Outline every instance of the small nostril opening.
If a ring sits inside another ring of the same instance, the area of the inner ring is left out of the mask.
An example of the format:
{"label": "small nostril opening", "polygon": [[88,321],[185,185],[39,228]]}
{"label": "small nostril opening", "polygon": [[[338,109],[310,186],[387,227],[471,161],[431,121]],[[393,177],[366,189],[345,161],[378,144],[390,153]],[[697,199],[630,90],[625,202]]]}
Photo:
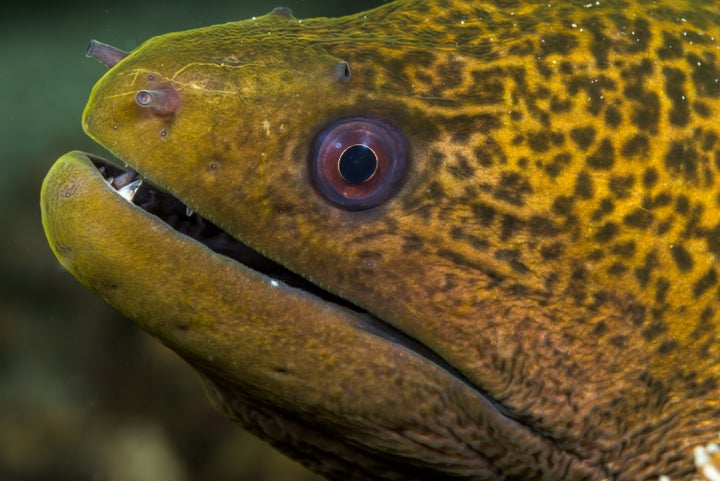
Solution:
{"label": "small nostril opening", "polygon": [[142,90],[138,92],[136,96],[136,100],[137,104],[143,107],[146,107],[150,105],[152,101],[152,95],[149,91],[143,90]]}
{"label": "small nostril opening", "polygon": [[158,115],[165,116],[174,114],[180,106],[180,99],[177,91],[171,87],[160,90],[141,90],[137,92],[135,99],[137,105],[141,107],[150,109],[154,113]]}

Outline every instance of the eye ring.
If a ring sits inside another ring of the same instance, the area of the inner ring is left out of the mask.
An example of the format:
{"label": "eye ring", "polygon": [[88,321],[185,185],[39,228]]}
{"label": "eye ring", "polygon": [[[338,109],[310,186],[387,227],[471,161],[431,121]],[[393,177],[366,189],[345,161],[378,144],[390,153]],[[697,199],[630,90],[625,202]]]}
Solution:
{"label": "eye ring", "polygon": [[408,144],[402,132],[390,121],[378,117],[364,116],[354,116],[339,119],[329,124],[320,131],[313,141],[309,153],[309,171],[312,183],[319,194],[332,204],[343,209],[353,211],[366,210],[380,205],[389,199],[398,189],[406,176],[408,160]]}

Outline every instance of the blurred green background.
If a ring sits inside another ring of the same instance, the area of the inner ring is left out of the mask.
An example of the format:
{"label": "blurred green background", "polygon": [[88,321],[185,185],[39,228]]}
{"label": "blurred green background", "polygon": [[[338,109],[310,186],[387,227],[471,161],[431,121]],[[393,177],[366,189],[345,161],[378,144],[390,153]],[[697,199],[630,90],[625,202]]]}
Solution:
{"label": "blurred green background", "polygon": [[384,1],[273,0],[229,1],[224,3],[181,1],[134,2],[22,4],[4,7],[0,19],[0,205],[6,217],[0,244],[0,480],[178,481],[311,480],[319,479],[220,416],[208,405],[197,375],[176,356],[83,289],[56,261],[43,237],[39,209],[39,189],[45,173],[57,157],[74,148],[101,154],[105,153],[82,133],[80,115],[92,86],[107,69],[83,55],[91,37],[129,51],[144,40],[158,34],[262,15],[280,4],[291,7],[297,18],[344,15],[379,5]]}

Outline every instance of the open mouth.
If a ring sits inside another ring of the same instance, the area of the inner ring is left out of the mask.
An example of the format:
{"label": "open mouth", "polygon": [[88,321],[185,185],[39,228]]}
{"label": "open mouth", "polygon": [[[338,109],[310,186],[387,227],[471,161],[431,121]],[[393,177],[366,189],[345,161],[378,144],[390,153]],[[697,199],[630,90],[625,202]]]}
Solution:
{"label": "open mouth", "polygon": [[88,156],[107,182],[124,198],[136,206],[157,217],[176,231],[201,243],[214,252],[232,259],[269,278],[318,297],[323,300],[354,311],[362,315],[363,322],[358,326],[367,332],[400,346],[437,365],[476,390],[481,391],[461,373],[428,347],[357,306],[342,298],[325,290],[252,249],[230,235],[213,223],[193,211],[180,200],[147,182],[133,169],[124,170],[116,165],[96,156]]}
{"label": "open mouth", "polygon": [[91,160],[111,186],[123,197],[137,206],[159,218],[178,232],[196,240],[215,252],[230,258],[246,266],[271,278],[310,293],[330,302],[358,311],[358,307],[331,293],[326,291],[277,263],[263,256],[228,234],[216,225],[193,211],[178,199],[147,182],[135,170],[124,170],[113,164],[98,157],[91,156]]}

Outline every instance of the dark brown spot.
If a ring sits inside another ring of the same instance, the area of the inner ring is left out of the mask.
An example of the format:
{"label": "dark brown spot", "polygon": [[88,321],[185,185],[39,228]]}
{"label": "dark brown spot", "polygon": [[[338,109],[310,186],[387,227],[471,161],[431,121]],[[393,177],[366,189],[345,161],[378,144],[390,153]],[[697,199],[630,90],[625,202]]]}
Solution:
{"label": "dark brown spot", "polygon": [[593,330],[593,334],[598,337],[603,335],[608,332],[608,328],[606,324],[602,321],[599,321],[594,325]]}
{"label": "dark brown spot", "polygon": [[647,254],[641,267],[635,269],[635,275],[638,281],[643,288],[648,284],[651,275],[654,270],[659,267],[659,263],[657,255],[653,250]]}
{"label": "dark brown spot", "polygon": [[547,246],[543,246],[541,249],[541,255],[545,261],[558,259],[563,253],[565,248],[563,244],[559,242],[557,242]]}
{"label": "dark brown spot", "polygon": [[690,181],[696,181],[698,176],[698,169],[699,155],[692,142],[682,141],[674,141],[667,152],[665,158],[665,165],[670,171],[685,178]]}
{"label": "dark brown spot", "polygon": [[631,240],[617,244],[612,247],[612,253],[620,257],[627,259],[631,259],[634,255],[636,251],[636,245],[634,241]]}
{"label": "dark brown spot", "polygon": [[554,156],[552,161],[544,167],[545,172],[552,177],[556,177],[562,172],[563,168],[569,164],[572,159],[571,155],[567,153],[561,153]]}
{"label": "dark brown spot", "polygon": [[662,46],[656,50],[659,58],[664,60],[683,57],[683,43],[675,36],[671,35],[667,32],[663,32],[663,37]]}
{"label": "dark brown spot", "polygon": [[635,180],[632,175],[627,175],[623,176],[612,176],[609,182],[609,186],[610,190],[614,193],[616,197],[622,199],[628,197],[631,193],[631,189],[633,188]]}
{"label": "dark brown spot", "polygon": [[572,214],[573,208],[573,198],[568,196],[558,196],[553,202],[552,208],[553,212],[559,215],[566,216],[566,217]]}
{"label": "dark brown spot", "polygon": [[643,177],[643,183],[644,187],[649,188],[653,187],[657,182],[659,177],[657,172],[655,168],[650,167],[645,170]]}
{"label": "dark brown spot", "polygon": [[611,106],[606,109],[605,115],[605,120],[606,124],[610,127],[615,127],[619,126],[622,122],[622,116],[619,111],[615,106]]}
{"label": "dark brown spot", "polygon": [[520,260],[521,255],[520,250],[516,249],[498,249],[494,255],[496,259],[503,261],[506,263],[515,271],[522,274],[528,272],[529,270],[525,264]]}
{"label": "dark brown spot", "polygon": [[655,285],[655,300],[656,304],[664,304],[666,300],[667,293],[670,287],[670,283],[665,277],[660,277],[657,281]]}
{"label": "dark brown spot", "polygon": [[649,144],[648,139],[645,135],[639,133],[634,135],[629,139],[625,143],[622,148],[621,152],[624,157],[634,157],[639,156],[646,157],[648,153]]}
{"label": "dark brown spot", "polygon": [[471,206],[472,211],[475,215],[480,223],[485,226],[489,225],[495,217],[496,212],[494,207],[490,205],[483,203],[476,203]]}
{"label": "dark brown spot", "polygon": [[609,214],[614,211],[615,205],[612,199],[606,197],[601,200],[599,206],[593,213],[591,217],[593,221],[597,221],[602,219],[605,216]]}
{"label": "dark brown spot", "polygon": [[575,194],[579,197],[585,199],[591,199],[594,195],[594,189],[593,182],[591,177],[588,173],[583,171],[578,174],[576,181],[575,190]]}
{"label": "dark brown spot", "polygon": [[688,251],[681,245],[677,244],[670,247],[672,257],[676,265],[681,271],[686,272],[691,271],[693,267],[693,261],[692,257]]}
{"label": "dark brown spot", "polygon": [[577,46],[578,40],[577,36],[565,33],[558,33],[549,35],[542,38],[540,43],[541,55],[544,56],[551,54],[567,55]]}
{"label": "dark brown spot", "polygon": [[597,242],[606,243],[613,239],[619,232],[619,228],[617,224],[613,222],[607,222],[596,232],[594,237]]}
{"label": "dark brown spot", "polygon": [[684,91],[685,76],[684,72],[675,68],[666,67],[662,69],[665,76],[665,91],[669,99],[672,103],[672,107],[669,113],[669,117],[671,124],[679,126],[685,126],[689,122],[690,112],[685,90]]}
{"label": "dark brown spot", "polygon": [[573,128],[570,132],[570,137],[577,145],[581,150],[586,150],[593,144],[595,137],[595,129],[590,126],[585,127]]}
{"label": "dark brown spot", "polygon": [[623,219],[623,224],[627,225],[627,226],[639,229],[646,229],[652,224],[653,220],[653,215],[648,209],[638,208],[630,213],[625,215]]}
{"label": "dark brown spot", "polygon": [[715,285],[716,285],[718,281],[717,276],[717,272],[712,267],[707,273],[696,282],[693,288],[693,293],[694,297],[699,297],[709,289]]}
{"label": "dark brown spot", "polygon": [[503,216],[501,223],[501,240],[505,241],[510,239],[515,235],[516,231],[522,227],[522,221],[516,217],[508,214]]}
{"label": "dark brown spot", "polygon": [[691,77],[698,95],[712,98],[716,98],[720,96],[720,82],[717,81],[720,77],[720,71],[714,58],[701,58],[694,54],[688,54],[687,59],[688,63],[693,70]]}
{"label": "dark brown spot", "polygon": [[661,321],[654,321],[645,329],[642,332],[643,337],[648,341],[652,341],[662,334],[668,330],[668,329],[665,323]]}
{"label": "dark brown spot", "polygon": [[529,147],[535,152],[544,152],[550,149],[550,138],[546,131],[537,131],[535,132],[531,132],[527,134],[527,139]]}
{"label": "dark brown spot", "polygon": [[590,168],[602,170],[607,170],[611,168],[615,161],[615,155],[614,148],[610,139],[604,138],[597,149],[586,159],[586,163]]}
{"label": "dark brown spot", "polygon": [[608,274],[615,276],[618,276],[623,274],[628,270],[628,266],[622,263],[618,262],[614,262],[608,269]]}
{"label": "dark brown spot", "polygon": [[560,231],[559,227],[551,220],[543,216],[535,215],[529,220],[529,227],[531,235],[535,237],[552,237],[557,235]]}
{"label": "dark brown spot", "polygon": [[662,342],[657,349],[658,354],[663,355],[668,355],[678,347],[677,341],[671,340]]}

